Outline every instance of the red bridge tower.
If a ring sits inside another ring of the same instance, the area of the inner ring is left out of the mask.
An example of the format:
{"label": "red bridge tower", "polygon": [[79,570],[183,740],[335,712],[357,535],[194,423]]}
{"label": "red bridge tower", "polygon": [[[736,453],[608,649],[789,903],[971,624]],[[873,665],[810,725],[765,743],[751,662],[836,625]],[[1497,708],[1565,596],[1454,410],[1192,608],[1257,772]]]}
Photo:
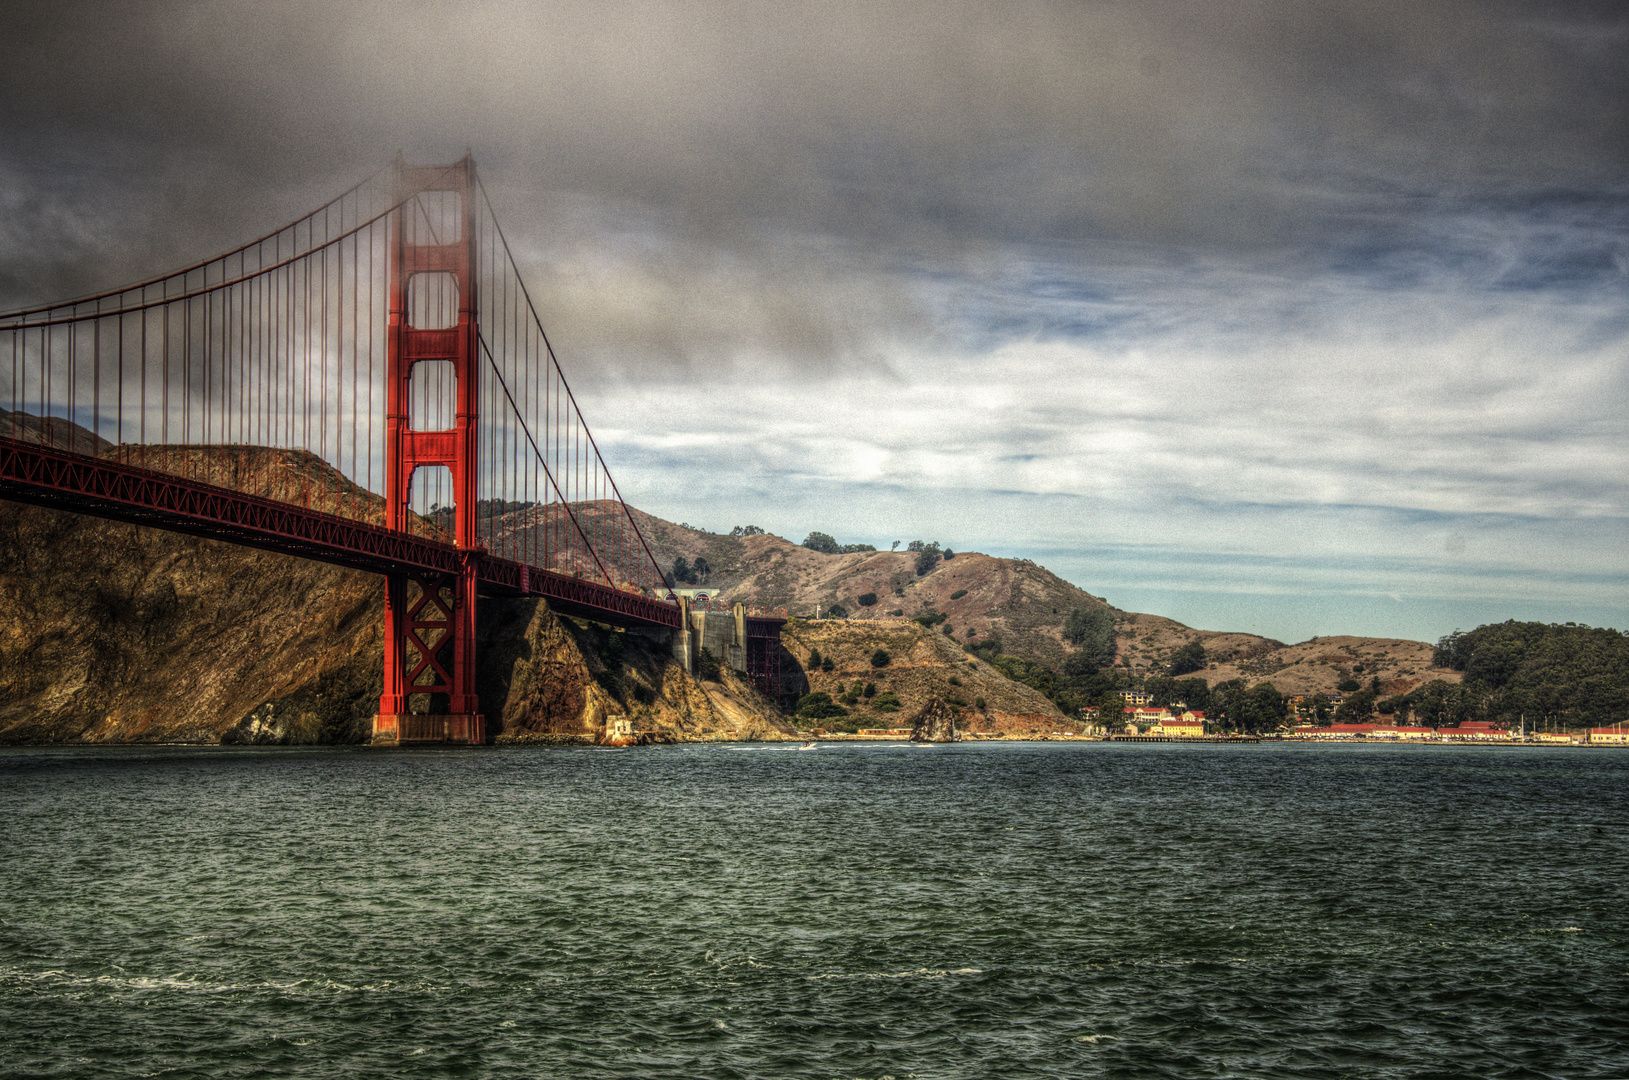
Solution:
{"label": "red bridge tower", "polygon": [[[382,692],[373,743],[485,743],[484,721],[475,691],[477,558],[480,553],[476,522],[478,459],[478,342],[473,161],[468,156],[452,166],[397,166],[397,196],[407,200],[392,213],[388,285],[386,478],[385,527],[398,531],[423,531],[410,517],[409,503],[416,470],[444,466],[451,474],[454,503],[453,541],[465,554],[459,573],[388,576]],[[428,398],[447,384],[449,373],[455,389],[453,415]],[[453,427],[415,431],[414,422],[445,424],[451,418]],[[411,712],[412,698],[428,698],[427,710]]]}

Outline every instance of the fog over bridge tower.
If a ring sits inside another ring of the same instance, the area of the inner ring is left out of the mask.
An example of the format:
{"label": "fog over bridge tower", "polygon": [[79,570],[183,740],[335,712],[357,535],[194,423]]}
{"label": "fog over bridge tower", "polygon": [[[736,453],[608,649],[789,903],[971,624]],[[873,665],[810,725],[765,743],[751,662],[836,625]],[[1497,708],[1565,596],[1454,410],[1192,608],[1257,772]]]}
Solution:
{"label": "fog over bridge tower", "polygon": [[[479,388],[474,161],[468,156],[451,166],[408,166],[398,158],[396,169],[397,210],[392,211],[388,285],[385,524],[390,530],[407,531],[414,475],[426,469],[447,469],[454,497],[452,539],[465,558],[458,573],[389,574],[384,633],[383,691],[374,727],[375,742],[485,742],[484,723],[475,691],[477,558],[482,552],[476,522],[479,458]],[[410,714],[411,697],[422,694],[446,701],[446,713]]]}

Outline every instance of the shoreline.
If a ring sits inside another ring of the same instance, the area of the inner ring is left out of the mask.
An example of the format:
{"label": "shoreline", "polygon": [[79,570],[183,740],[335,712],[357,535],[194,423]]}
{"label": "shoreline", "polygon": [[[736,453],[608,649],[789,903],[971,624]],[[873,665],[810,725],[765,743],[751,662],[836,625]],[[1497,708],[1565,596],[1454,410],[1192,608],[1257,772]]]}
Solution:
{"label": "shoreline", "polygon": [[[1337,746],[1502,747],[1607,749],[1629,749],[1629,744],[1519,740],[1428,740],[1221,735],[1198,737],[1176,736],[1113,736],[1068,734],[1022,735],[974,733],[957,736],[955,743],[1158,743],[1208,745],[1259,744]],[[0,750],[102,749],[113,750],[156,749],[303,750],[354,747],[366,749],[405,749],[398,747],[378,747],[365,743],[307,743],[104,742],[0,743]],[[775,739],[671,739],[632,743],[625,747],[667,745],[717,745],[759,743],[910,743],[909,737],[830,733],[821,735],[803,734]],[[585,737],[569,737],[553,739],[515,740],[469,746],[465,744],[426,745],[404,748],[413,750],[579,746],[602,748],[610,744],[597,743]]]}

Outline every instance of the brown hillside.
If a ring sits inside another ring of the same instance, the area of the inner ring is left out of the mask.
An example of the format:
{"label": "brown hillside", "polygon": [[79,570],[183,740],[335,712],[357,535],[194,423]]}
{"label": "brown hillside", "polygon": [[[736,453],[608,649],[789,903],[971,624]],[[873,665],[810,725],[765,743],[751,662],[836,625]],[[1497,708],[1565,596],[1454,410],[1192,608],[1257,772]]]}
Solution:
{"label": "brown hillside", "polygon": [[[705,583],[722,599],[767,607],[785,607],[794,615],[811,616],[839,603],[848,611],[847,623],[888,623],[942,612],[947,619],[935,629],[949,632],[958,644],[972,644],[998,636],[1002,651],[1059,668],[1073,649],[1061,636],[1068,613],[1081,606],[1108,606],[1117,619],[1116,664],[1135,676],[1163,674],[1175,649],[1197,639],[1212,661],[1204,671],[1189,674],[1213,683],[1238,678],[1251,682],[1271,681],[1284,693],[1335,693],[1338,682],[1351,675],[1367,686],[1377,674],[1389,694],[1435,679],[1457,682],[1461,674],[1432,667],[1430,644],[1393,639],[1340,637],[1289,646],[1254,634],[1198,630],[1161,616],[1120,611],[1029,560],[1002,559],[974,552],[959,553],[920,578],[915,572],[915,556],[905,551],[824,555],[769,534],[738,538],[691,529],[634,510],[634,515],[663,568],[670,568],[675,557],[705,558],[713,571]],[[876,593],[875,605],[861,606],[859,596]]]}
{"label": "brown hillside", "polygon": [[1367,687],[1378,677],[1382,694],[1401,694],[1434,679],[1456,684],[1464,678],[1461,672],[1432,666],[1433,646],[1414,640],[1335,636],[1287,646],[1259,655],[1226,661],[1203,673],[1212,682],[1234,678],[1272,682],[1282,694],[1332,693],[1343,678],[1352,677]]}
{"label": "brown hillside", "polygon": [[[957,727],[964,732],[1014,733],[1058,731],[1068,721],[1041,692],[1007,679],[995,667],[967,655],[947,636],[903,619],[863,620],[792,620],[783,631],[783,643],[805,669],[812,650],[834,661],[833,671],[806,670],[808,690],[838,695],[857,684],[874,683],[879,694],[893,692],[902,706],[893,712],[880,711],[864,697],[848,706],[862,727],[897,727],[937,698],[955,708]],[[871,657],[880,647],[892,657],[886,666],[873,666]],[[819,727],[831,722],[804,721]],[[985,701],[985,709],[976,708],[980,697]]]}
{"label": "brown hillside", "polygon": [[[688,528],[634,510],[632,514],[664,571],[680,556],[693,563],[700,555],[712,569],[705,583],[720,599],[768,608],[784,607],[794,616],[825,614],[835,602],[847,610],[850,621],[904,618],[943,613],[951,633],[962,643],[999,636],[1004,651],[1058,666],[1070,650],[1061,635],[1064,622],[1076,607],[1108,605],[1031,561],[996,558],[978,553],[958,553],[921,577],[915,573],[916,556],[908,552],[865,552],[835,555],[816,552],[769,533],[737,538]],[[869,606],[859,603],[865,594],[876,594],[877,601]]]}

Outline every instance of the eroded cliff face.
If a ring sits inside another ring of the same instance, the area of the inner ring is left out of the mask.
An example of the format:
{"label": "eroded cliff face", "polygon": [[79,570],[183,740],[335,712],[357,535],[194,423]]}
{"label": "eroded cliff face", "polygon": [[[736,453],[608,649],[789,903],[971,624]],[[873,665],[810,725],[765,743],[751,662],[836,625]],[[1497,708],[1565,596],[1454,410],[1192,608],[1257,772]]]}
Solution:
{"label": "eroded cliff face", "polygon": [[201,539],[11,503],[0,503],[0,740],[9,743],[215,742],[219,741],[359,742],[376,707],[380,681],[382,590],[372,576]]}
{"label": "eroded cliff face", "polygon": [[[381,686],[383,584],[376,576],[217,542],[0,501],[0,743],[356,743],[368,740]],[[508,741],[620,741],[631,731],[649,740],[780,738],[775,711],[729,672],[722,683],[699,683],[684,674],[664,643],[555,617],[540,600],[487,601],[479,606],[480,695],[491,731]]]}
{"label": "eroded cliff face", "polygon": [[499,742],[597,741],[602,742],[770,739],[786,738],[789,731],[770,704],[749,688],[733,671],[725,670],[722,682],[701,682],[687,676],[661,639],[555,617],[540,599],[483,601],[481,621],[481,682],[477,688]]}

